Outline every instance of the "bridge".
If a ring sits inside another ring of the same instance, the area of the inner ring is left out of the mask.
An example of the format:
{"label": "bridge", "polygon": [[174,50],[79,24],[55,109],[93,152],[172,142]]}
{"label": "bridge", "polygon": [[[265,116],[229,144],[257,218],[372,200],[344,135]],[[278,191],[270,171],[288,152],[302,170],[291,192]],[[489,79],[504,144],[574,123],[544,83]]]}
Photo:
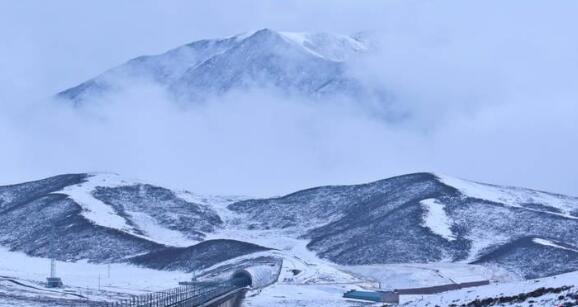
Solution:
{"label": "bridge", "polygon": [[166,307],[170,306],[177,307],[232,307],[239,306],[249,286],[238,284],[234,281],[222,281],[220,282],[197,282],[166,290],[142,295],[135,296],[115,302],[108,302],[99,306],[106,307]]}
{"label": "bridge", "polygon": [[179,287],[142,295],[134,296],[130,298],[114,302],[109,302],[97,305],[100,307],[236,307],[240,306],[246,292],[251,288],[260,287],[254,275],[255,271],[244,270],[235,271],[230,278],[226,280],[198,282],[188,282]]}

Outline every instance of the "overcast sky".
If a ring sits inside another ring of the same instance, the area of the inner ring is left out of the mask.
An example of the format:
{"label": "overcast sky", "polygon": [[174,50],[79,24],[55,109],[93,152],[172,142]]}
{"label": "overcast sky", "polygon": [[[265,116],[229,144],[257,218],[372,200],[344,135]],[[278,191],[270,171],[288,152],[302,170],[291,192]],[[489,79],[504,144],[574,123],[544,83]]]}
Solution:
{"label": "overcast sky", "polygon": [[[578,1],[324,1],[314,0],[292,1],[29,1],[0,1],[0,183],[7,184],[68,172],[109,171],[159,184],[201,192],[255,195],[260,196],[286,193],[316,185],[360,183],[415,171],[429,171],[491,183],[529,187],[578,196],[578,42],[576,38]],[[55,104],[48,97],[137,56],[158,53],[198,39],[228,36],[267,27],[282,31],[320,31],[350,34],[362,31],[371,32],[380,50],[359,60],[354,66],[361,79],[383,86],[396,97],[394,108],[411,115],[403,123],[384,123],[360,110],[355,104],[317,106],[258,91],[220,101],[202,109],[182,110],[170,103],[160,88],[139,87],[121,97],[82,111]]]}

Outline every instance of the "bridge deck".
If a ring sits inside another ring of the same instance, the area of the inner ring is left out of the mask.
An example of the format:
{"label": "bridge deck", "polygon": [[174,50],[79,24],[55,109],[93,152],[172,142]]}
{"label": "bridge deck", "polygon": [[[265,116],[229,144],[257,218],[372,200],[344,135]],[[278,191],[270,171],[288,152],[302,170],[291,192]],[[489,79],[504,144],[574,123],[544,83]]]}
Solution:
{"label": "bridge deck", "polygon": [[242,285],[236,284],[230,280],[221,282],[205,283],[193,283],[175,288],[138,296],[134,296],[130,299],[126,299],[115,302],[110,302],[100,305],[104,307],[186,307],[209,306],[207,303],[219,298],[226,297],[237,293],[246,288]]}

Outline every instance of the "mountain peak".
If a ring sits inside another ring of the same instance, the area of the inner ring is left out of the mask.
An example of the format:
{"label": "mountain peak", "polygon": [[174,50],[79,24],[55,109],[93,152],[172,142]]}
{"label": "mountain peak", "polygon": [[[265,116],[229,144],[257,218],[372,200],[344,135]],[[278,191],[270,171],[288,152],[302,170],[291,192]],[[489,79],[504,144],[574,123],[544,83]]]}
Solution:
{"label": "mountain peak", "polygon": [[261,29],[256,31],[255,34],[264,35],[278,35],[280,34],[276,31],[269,28],[263,28]]}
{"label": "mountain peak", "polygon": [[369,96],[369,92],[343,69],[343,63],[368,49],[364,43],[350,36],[327,33],[287,32],[279,32],[269,28],[264,28],[253,32],[249,32],[222,39],[212,39],[193,42],[158,55],[139,57],[72,88],[59,92],[58,97],[77,102],[96,98],[125,89],[133,84],[132,80],[141,81],[151,81],[160,85],[176,97],[192,101],[205,100],[212,96],[224,94],[229,91],[261,86],[277,88],[286,93],[313,98],[321,96]]}
{"label": "mountain peak", "polygon": [[283,37],[280,32],[275,31],[268,28],[266,28],[253,32],[249,32],[238,36],[239,45],[254,49],[255,52],[260,51],[267,51],[279,46],[282,46],[282,48],[290,48],[285,44],[290,43]]}

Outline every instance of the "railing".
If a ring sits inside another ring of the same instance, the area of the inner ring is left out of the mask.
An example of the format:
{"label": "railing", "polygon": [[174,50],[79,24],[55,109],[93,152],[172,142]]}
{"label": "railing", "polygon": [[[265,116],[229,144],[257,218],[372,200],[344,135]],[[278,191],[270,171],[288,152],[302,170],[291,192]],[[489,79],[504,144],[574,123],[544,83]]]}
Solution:
{"label": "railing", "polygon": [[191,307],[200,305],[210,300],[233,291],[242,287],[229,281],[215,283],[194,283],[190,285],[186,285],[175,288],[143,295],[135,296],[115,302],[104,303],[103,307]]}

